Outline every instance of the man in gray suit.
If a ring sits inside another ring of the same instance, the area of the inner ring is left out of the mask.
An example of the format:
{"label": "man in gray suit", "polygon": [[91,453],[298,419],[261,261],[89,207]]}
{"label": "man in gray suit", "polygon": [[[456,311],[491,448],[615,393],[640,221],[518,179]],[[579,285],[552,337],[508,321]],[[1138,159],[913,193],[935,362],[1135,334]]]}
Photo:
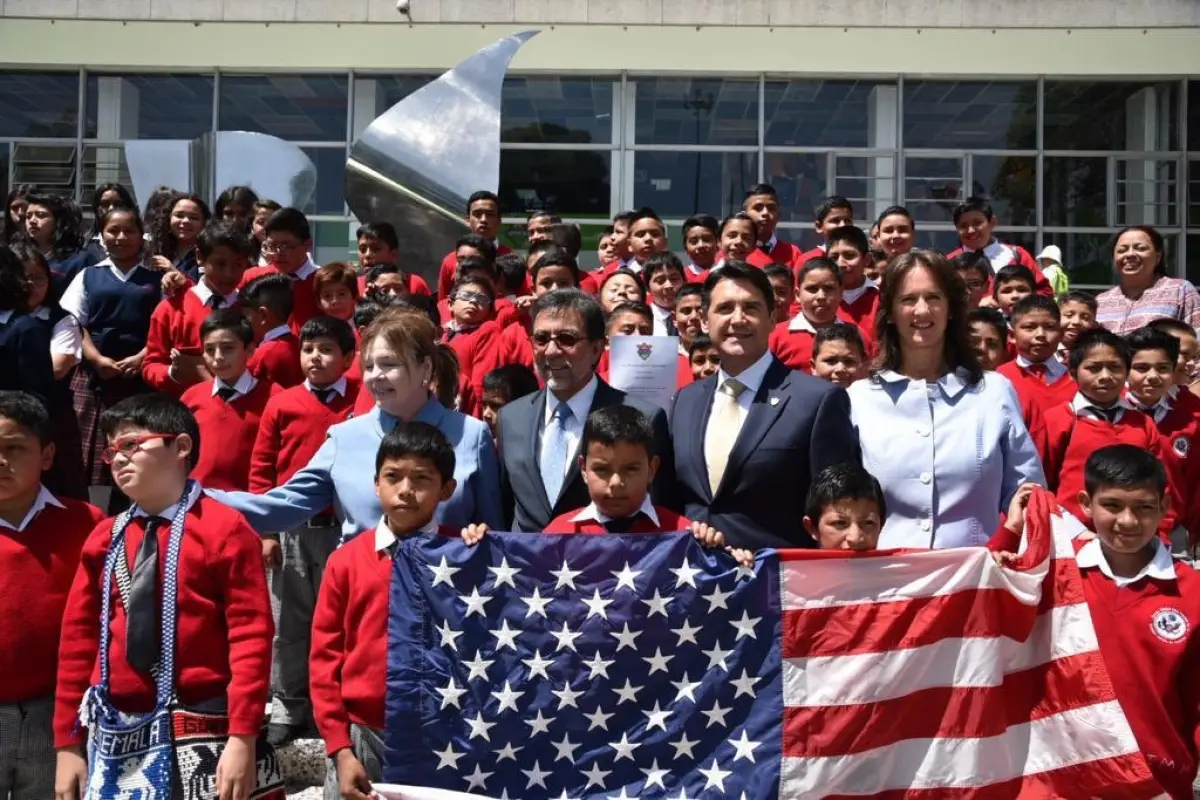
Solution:
{"label": "man in gray suit", "polygon": [[605,347],[604,313],[597,299],[576,289],[559,289],[540,296],[533,306],[532,341],[536,368],[547,388],[513,401],[502,408],[497,419],[503,510],[514,531],[541,532],[555,516],[589,505],[590,499],[578,465],[580,439],[587,416],[596,409],[622,404],[637,408],[650,419],[655,435],[655,448],[662,461],[651,491],[655,504],[673,506],[667,494],[674,485],[674,471],[667,417],[663,409],[629,396],[601,381],[594,371]]}

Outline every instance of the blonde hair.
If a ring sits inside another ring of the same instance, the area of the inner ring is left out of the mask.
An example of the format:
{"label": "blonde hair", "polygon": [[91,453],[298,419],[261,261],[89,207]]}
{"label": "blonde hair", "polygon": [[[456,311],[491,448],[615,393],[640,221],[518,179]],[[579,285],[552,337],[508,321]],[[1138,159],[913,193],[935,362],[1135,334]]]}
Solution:
{"label": "blonde hair", "polygon": [[365,356],[375,339],[380,339],[413,369],[428,360],[431,372],[427,385],[443,405],[453,409],[458,392],[460,371],[457,357],[449,346],[439,342],[439,331],[427,314],[422,311],[410,308],[389,308],[380,313],[363,333],[359,358],[365,372]]}
{"label": "blonde hair", "polygon": [[334,285],[341,285],[348,289],[357,301],[359,294],[359,286],[357,273],[353,266],[346,262],[332,262],[318,269],[313,279],[314,290],[318,295],[325,286]]}

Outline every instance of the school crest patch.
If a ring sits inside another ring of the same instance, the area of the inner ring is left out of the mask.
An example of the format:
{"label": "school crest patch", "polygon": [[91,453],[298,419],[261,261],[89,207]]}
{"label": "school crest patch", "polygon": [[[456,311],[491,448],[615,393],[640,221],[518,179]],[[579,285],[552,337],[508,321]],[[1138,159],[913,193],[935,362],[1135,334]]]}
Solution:
{"label": "school crest patch", "polygon": [[653,351],[653,346],[649,343],[639,343],[636,348],[637,354],[641,360],[645,361],[649,358]]}
{"label": "school crest patch", "polygon": [[1165,642],[1174,643],[1182,640],[1189,630],[1189,623],[1186,617],[1176,609],[1168,607],[1162,607],[1154,613],[1151,620],[1151,630],[1158,638]]}
{"label": "school crest patch", "polygon": [[1188,455],[1190,447],[1189,442],[1186,437],[1180,437],[1173,440],[1172,445],[1172,449],[1177,456],[1181,458],[1186,458]]}

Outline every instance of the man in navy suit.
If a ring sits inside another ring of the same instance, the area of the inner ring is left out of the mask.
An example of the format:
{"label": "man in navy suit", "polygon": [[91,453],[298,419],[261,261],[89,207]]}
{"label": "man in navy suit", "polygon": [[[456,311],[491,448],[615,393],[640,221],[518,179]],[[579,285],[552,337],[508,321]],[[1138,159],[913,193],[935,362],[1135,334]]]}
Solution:
{"label": "man in navy suit", "polygon": [[594,371],[606,345],[604,313],[597,299],[576,289],[558,289],[540,296],[534,304],[532,340],[535,365],[547,388],[510,402],[501,409],[497,421],[497,440],[501,465],[501,490],[504,515],[514,531],[541,532],[554,517],[591,503],[578,463],[583,425],[591,411],[620,404],[635,407],[648,417],[655,432],[655,450],[661,462],[651,491],[655,504],[673,506],[668,497],[674,481],[670,436],[665,410],[620,392],[598,378]]}
{"label": "man in navy suit", "polygon": [[742,262],[726,262],[705,283],[704,307],[709,333],[720,355],[721,367],[717,374],[683,388],[676,397],[670,419],[677,477],[677,496],[686,518],[706,522],[724,533],[730,546],[747,548],[816,546],[802,526],[804,504],[812,477],[827,466],[861,459],[845,390],[787,367],[768,351],[768,339],[773,325],[774,297],[771,285],[762,271]]}

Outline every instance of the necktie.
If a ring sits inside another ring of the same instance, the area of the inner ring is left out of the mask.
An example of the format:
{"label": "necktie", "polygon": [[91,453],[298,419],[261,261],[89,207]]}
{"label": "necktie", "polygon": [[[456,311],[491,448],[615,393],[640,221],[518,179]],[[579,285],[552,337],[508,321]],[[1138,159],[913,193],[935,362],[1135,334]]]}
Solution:
{"label": "necktie", "polygon": [[159,606],[157,590],[158,578],[158,550],[157,531],[166,521],[159,517],[147,517],[145,521],[145,532],[137,554],[131,578],[126,616],[126,657],[129,664],[141,673],[148,674],[159,657]]}
{"label": "necktie", "polygon": [[603,523],[608,533],[630,533],[643,514],[639,511],[628,517],[617,519],[611,519],[607,522]]}
{"label": "necktie", "polygon": [[739,397],[747,388],[735,378],[729,378],[719,388],[714,398],[705,446],[705,458],[708,470],[710,489],[715,496],[724,474],[730,454],[740,431],[740,413],[738,403]]}
{"label": "necktie", "polygon": [[765,243],[759,244],[757,249],[761,252],[767,255],[770,255],[772,249],[769,242]]}
{"label": "necktie", "polygon": [[544,431],[545,442],[541,466],[541,475],[548,499],[553,507],[557,501],[564,482],[568,455],[566,424],[574,417],[570,407],[564,402],[559,402],[550,423]]}
{"label": "necktie", "polygon": [[222,400],[226,402],[230,402],[232,398],[236,396],[238,392],[236,388],[230,387],[223,384],[218,387],[216,394]]}
{"label": "necktie", "polygon": [[331,401],[336,394],[336,390],[331,387],[329,388],[321,389],[315,388],[312,390],[315,397],[324,405],[329,405]]}
{"label": "necktie", "polygon": [[1044,363],[1036,363],[1030,365],[1028,368],[1028,372],[1032,375],[1037,378],[1040,383],[1047,384],[1048,368]]}
{"label": "necktie", "polygon": [[215,310],[219,309],[223,306],[224,298],[214,293],[210,297],[208,304],[211,309]]}
{"label": "necktie", "polygon": [[1091,405],[1086,408],[1099,418],[1111,423],[1115,423],[1121,409],[1119,405],[1115,405],[1111,407],[1102,407],[1095,405]]}
{"label": "necktie", "polygon": [[665,328],[667,336],[678,336],[678,330],[673,320],[673,312],[665,318]]}

